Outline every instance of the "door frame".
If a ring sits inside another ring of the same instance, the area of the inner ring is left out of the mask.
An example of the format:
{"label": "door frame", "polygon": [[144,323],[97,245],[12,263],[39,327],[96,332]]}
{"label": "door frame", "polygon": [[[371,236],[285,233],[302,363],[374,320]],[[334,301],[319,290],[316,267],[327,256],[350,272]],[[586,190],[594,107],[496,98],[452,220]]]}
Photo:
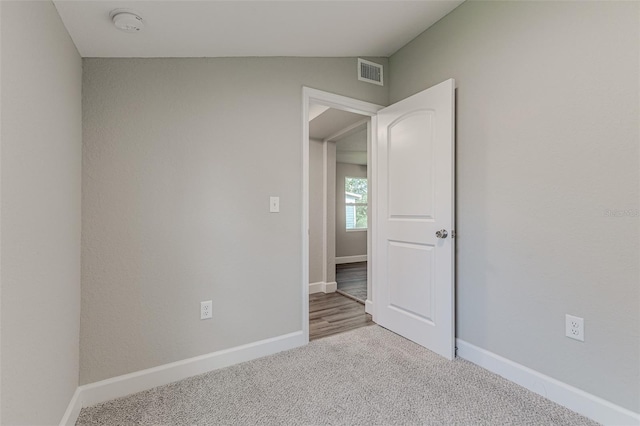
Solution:
{"label": "door frame", "polygon": [[[309,104],[312,102],[332,108],[362,115],[370,118],[368,126],[368,152],[367,177],[370,185],[369,196],[367,247],[368,258],[374,260],[376,255],[376,211],[376,201],[375,190],[377,186],[376,164],[377,160],[377,113],[383,106],[327,92],[303,86],[302,91],[302,227],[301,231],[302,237],[302,330],[305,344],[309,342],[309,189]],[[370,266],[372,262],[368,262],[368,298],[365,305],[365,310],[375,318],[375,313],[373,309],[373,300],[375,300],[375,277]]]}

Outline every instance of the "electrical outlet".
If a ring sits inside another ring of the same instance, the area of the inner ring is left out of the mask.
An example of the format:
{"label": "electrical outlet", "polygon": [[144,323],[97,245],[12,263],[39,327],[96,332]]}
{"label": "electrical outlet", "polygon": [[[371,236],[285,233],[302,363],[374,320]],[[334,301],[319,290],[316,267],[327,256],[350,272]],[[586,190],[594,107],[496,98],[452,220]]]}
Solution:
{"label": "electrical outlet", "polygon": [[200,311],[200,319],[202,320],[207,319],[211,319],[212,317],[212,301],[210,300],[208,301],[203,301],[201,302]]}
{"label": "electrical outlet", "polygon": [[565,331],[566,337],[581,341],[584,341],[584,319],[582,318],[566,314],[565,325]]}

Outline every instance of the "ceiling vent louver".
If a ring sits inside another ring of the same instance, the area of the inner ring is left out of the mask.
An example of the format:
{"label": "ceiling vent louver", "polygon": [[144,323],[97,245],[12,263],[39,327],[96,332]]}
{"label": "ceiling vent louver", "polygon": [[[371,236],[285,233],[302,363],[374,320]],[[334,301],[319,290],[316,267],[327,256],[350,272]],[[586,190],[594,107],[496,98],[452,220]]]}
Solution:
{"label": "ceiling vent louver", "polygon": [[362,59],[358,57],[358,80],[367,82],[382,86],[383,86],[383,66],[379,64]]}

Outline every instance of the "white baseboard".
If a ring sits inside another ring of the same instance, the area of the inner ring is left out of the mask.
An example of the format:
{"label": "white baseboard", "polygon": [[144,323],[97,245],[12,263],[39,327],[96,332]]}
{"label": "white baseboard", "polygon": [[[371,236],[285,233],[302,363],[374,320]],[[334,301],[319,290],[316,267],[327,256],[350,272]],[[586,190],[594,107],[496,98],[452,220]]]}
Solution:
{"label": "white baseboard", "polygon": [[462,340],[456,338],[457,356],[478,365],[534,392],[548,399],[600,423],[607,425],[640,425],[640,414],[621,407],[601,398],[574,387],[507,359]]}
{"label": "white baseboard", "polygon": [[332,293],[336,291],[337,289],[337,282],[328,282],[330,283],[325,283],[324,293]]}
{"label": "white baseboard", "polygon": [[337,282],[324,283],[326,282],[317,282],[315,283],[309,283],[309,294],[321,293],[331,293],[337,291]]}
{"label": "white baseboard", "polygon": [[81,393],[80,388],[77,388],[73,395],[71,400],[60,422],[60,426],[75,426],[81,410],[82,408],[82,402],[80,396]]}
{"label": "white baseboard", "polygon": [[292,333],[216,352],[179,361],[81,386],[77,390],[60,425],[74,425],[77,419],[81,408],[163,385],[221,368],[263,357],[306,344],[302,331]]}
{"label": "white baseboard", "polygon": [[[293,333],[156,367],[81,386],[76,391],[60,423],[61,426],[75,425],[81,408],[155,387],[214,370],[265,356],[304,345],[302,331]],[[519,364],[459,339],[456,339],[457,355],[574,411],[605,425],[640,425],[640,414],[636,413]],[[367,299],[364,309],[371,314],[373,303]]]}
{"label": "white baseboard", "polygon": [[309,294],[313,294],[317,293],[324,292],[325,283],[323,282],[317,282],[315,283],[310,283],[309,286]]}
{"label": "white baseboard", "polygon": [[373,301],[372,301],[368,299],[365,302],[365,312],[373,316],[374,314],[374,306]]}
{"label": "white baseboard", "polygon": [[336,257],[335,260],[335,264],[342,264],[360,262],[368,261],[368,256],[366,255],[358,255],[354,256],[350,256]]}

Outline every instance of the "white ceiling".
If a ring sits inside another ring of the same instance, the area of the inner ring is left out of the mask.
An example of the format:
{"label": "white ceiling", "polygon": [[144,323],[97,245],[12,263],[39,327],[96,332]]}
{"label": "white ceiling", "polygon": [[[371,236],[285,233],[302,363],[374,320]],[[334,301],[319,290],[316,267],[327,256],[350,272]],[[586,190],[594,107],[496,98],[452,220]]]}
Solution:
{"label": "white ceiling", "polygon": [[[356,56],[389,56],[459,5],[463,0],[431,1],[371,1],[367,0],[349,1],[239,1],[166,1],[144,0],[116,1],[82,1],[54,0],[55,6],[82,57],[219,57],[274,56],[337,57]],[[147,26],[139,33],[131,34],[116,30],[109,17],[109,12],[117,8],[128,8],[139,12]]]}
{"label": "white ceiling", "polygon": [[[310,138],[322,140],[331,138],[336,144],[336,162],[364,165],[367,165],[367,133],[366,122],[353,128],[355,124],[363,122],[368,117],[332,108],[327,108],[316,116],[310,119],[309,124],[309,134]],[[310,104],[310,110],[319,110],[317,104]],[[339,136],[333,138],[337,133]],[[347,128],[351,128],[343,133]]]}
{"label": "white ceiling", "polygon": [[327,108],[327,109],[309,121],[309,137],[313,139],[324,140],[334,135],[344,129],[368,117],[354,113],[353,113],[332,108]]}

